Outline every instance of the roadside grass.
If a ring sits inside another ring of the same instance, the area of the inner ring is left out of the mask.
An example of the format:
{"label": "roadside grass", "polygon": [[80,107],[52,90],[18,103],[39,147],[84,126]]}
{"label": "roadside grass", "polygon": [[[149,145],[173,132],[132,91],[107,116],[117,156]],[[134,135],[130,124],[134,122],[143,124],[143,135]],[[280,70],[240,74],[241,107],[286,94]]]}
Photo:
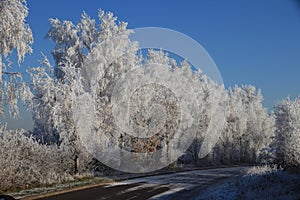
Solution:
{"label": "roadside grass", "polygon": [[56,193],[66,192],[70,190],[77,189],[83,189],[86,187],[91,187],[107,183],[115,182],[111,179],[102,177],[91,177],[87,176],[85,177],[76,177],[74,180],[65,182],[58,184],[49,184],[37,187],[34,187],[23,190],[21,190],[17,188],[13,188],[13,189],[9,191],[5,191],[5,193],[12,196],[17,199],[20,199],[24,200],[29,199],[34,199],[47,194],[48,195],[52,195]]}
{"label": "roadside grass", "polygon": [[278,169],[277,166],[270,166],[266,165],[264,166],[258,166],[252,167],[247,170],[241,175],[237,178],[230,179],[223,183],[210,187],[205,191],[204,191],[195,199],[200,200],[221,200],[219,199],[228,200],[236,199],[247,200],[300,200],[300,175],[299,171],[291,170]]}
{"label": "roadside grass", "polygon": [[287,200],[291,200],[295,199],[296,200],[300,199],[300,172],[292,172],[288,170],[278,169],[277,170],[277,166],[272,167],[267,165],[265,166],[257,167],[253,167],[249,169],[243,177],[241,177],[238,183],[238,199],[254,199],[258,200],[262,199]]}

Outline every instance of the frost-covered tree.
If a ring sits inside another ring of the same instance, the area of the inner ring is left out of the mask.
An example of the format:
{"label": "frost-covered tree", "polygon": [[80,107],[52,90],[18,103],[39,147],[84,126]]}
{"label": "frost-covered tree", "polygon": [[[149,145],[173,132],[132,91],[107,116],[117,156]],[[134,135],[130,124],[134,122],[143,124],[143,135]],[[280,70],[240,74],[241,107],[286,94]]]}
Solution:
{"label": "frost-covered tree", "polygon": [[[215,82],[208,77],[202,74],[199,78],[199,89],[202,91],[198,94],[203,94],[198,97],[199,102],[202,102],[198,105],[201,106],[200,111],[198,126],[196,132],[196,137],[192,144],[188,150],[188,154],[192,155],[192,159],[195,164],[203,163],[207,164],[217,159],[219,153],[217,150],[211,151],[205,159],[199,158],[199,153],[205,137],[214,134],[221,135],[221,130],[214,129],[215,124],[214,123],[213,118],[219,119],[218,114],[223,118],[225,117],[225,107],[228,97],[227,92],[224,87],[224,85],[221,85]],[[217,108],[222,109],[217,112],[216,111]],[[218,123],[223,123],[222,121],[218,121]],[[220,131],[220,133],[215,133],[216,131]],[[219,138],[214,139],[214,141],[218,140]],[[211,127],[209,131],[209,126]]]}
{"label": "frost-covered tree", "polygon": [[[26,0],[1,0],[0,3],[0,63],[0,86],[1,84],[0,93],[0,114],[3,114],[2,106],[4,102],[3,101],[4,97],[9,106],[10,104],[11,113],[14,118],[18,113],[17,105],[19,94],[18,90],[20,81],[19,79],[21,75],[17,72],[9,72],[7,69],[11,64],[9,60],[5,62],[9,55],[15,50],[17,51],[18,63],[22,61],[25,55],[32,52],[31,45],[33,41],[32,33],[30,28],[26,21],[26,18],[28,14],[28,9],[26,6]],[[6,74],[7,76],[6,83],[3,87],[3,79],[2,75]],[[4,90],[5,95],[3,98],[3,91]]]}
{"label": "frost-covered tree", "polygon": [[[123,71],[125,67],[129,67],[129,63],[134,61],[137,48],[128,46],[130,31],[126,29],[126,23],[120,22],[110,13],[106,13],[100,10],[99,15],[100,25],[96,29],[95,20],[91,19],[84,13],[79,23],[76,25],[69,21],[65,21],[61,22],[57,19],[51,19],[51,27],[47,35],[52,40],[57,44],[52,54],[56,62],[54,69],[46,58],[42,62],[42,67],[35,68],[30,70],[32,81],[31,87],[33,95],[32,100],[33,102],[31,106],[33,111],[34,125],[34,134],[45,143],[49,144],[54,143],[65,145],[71,148],[72,158],[74,161],[74,172],[76,173],[81,165],[86,167],[89,159],[80,142],[73,117],[73,95],[76,89],[81,86],[88,87],[90,81],[85,68],[88,65],[83,65],[86,60],[86,58],[95,47],[99,45],[101,59],[102,63],[97,63],[88,66],[93,68],[92,71],[106,71],[105,77],[101,77],[103,88],[108,92],[111,86],[108,82],[113,82],[115,75],[122,72],[119,69],[121,65]],[[88,159],[83,158],[79,160],[82,155]],[[126,47],[127,53],[122,49]],[[103,41],[106,46],[101,46]],[[116,51],[120,58],[116,55]],[[94,54],[90,56],[98,56]],[[116,57],[116,60],[111,60]],[[111,43],[106,41],[113,41]]]}
{"label": "frost-covered tree", "polygon": [[242,140],[241,136],[246,128],[246,115],[243,104],[242,99],[240,95],[242,89],[236,86],[232,89],[227,90],[229,96],[227,104],[227,112],[226,125],[224,128],[224,130],[219,142],[220,142],[220,150],[221,158],[223,162],[230,162],[235,160],[239,160],[240,154],[239,152]]}
{"label": "frost-covered tree", "polygon": [[[73,173],[82,172],[88,170],[89,157],[82,148],[76,133],[76,128],[73,120],[72,109],[72,97],[70,88],[75,81],[76,80],[69,80],[65,79],[65,83],[57,79],[54,74],[54,70],[49,61],[46,57],[44,57],[40,67],[28,69],[31,77],[31,101],[30,108],[32,112],[35,124],[33,132],[35,137],[44,145],[57,145],[66,152],[68,160],[64,162],[72,163],[74,164],[69,166]],[[78,158],[82,158],[80,164]],[[68,75],[72,76],[69,72]]]}
{"label": "frost-covered tree", "polygon": [[[126,30],[126,23],[122,22],[118,22],[116,17],[114,17],[112,13],[106,13],[100,10],[99,13],[99,18],[100,22],[99,26],[95,26],[95,20],[90,18],[87,14],[83,13],[80,22],[75,26],[71,21],[61,21],[57,19],[50,19],[51,27],[47,35],[47,37],[56,43],[53,54],[56,64],[54,68],[54,72],[51,72],[52,79],[57,80],[56,82],[63,85],[69,85],[68,92],[69,95],[72,90],[72,81],[72,77],[65,77],[66,70],[67,72],[72,74],[71,70],[82,70],[83,68],[82,64],[87,56],[97,44],[99,45],[109,37],[117,37],[118,35],[127,34],[127,38],[130,31]],[[45,123],[39,123],[37,119],[35,127],[42,130]],[[106,56],[112,56],[108,52]],[[108,51],[109,47],[105,49]],[[44,119],[47,120],[48,116]],[[72,104],[71,100],[69,103]]]}
{"label": "frost-covered tree", "polygon": [[245,143],[243,146],[245,152],[244,157],[246,161],[254,162],[258,160],[257,159],[261,150],[269,145],[274,135],[274,130],[275,122],[274,118],[272,114],[268,114],[267,108],[263,107],[263,97],[260,90],[256,91],[255,87],[249,86],[244,88],[245,94],[249,101],[249,103],[246,107],[246,111],[248,114],[247,128],[244,135],[243,135]]}
{"label": "frost-covered tree", "polygon": [[[35,124],[42,124],[43,126],[34,126],[34,132],[37,133],[36,136],[42,143],[47,144],[60,143],[59,132],[64,130],[58,130],[58,124],[60,121],[61,114],[67,115],[64,113],[59,112],[68,100],[69,99],[65,99],[67,90],[63,87],[64,85],[57,81],[54,75],[54,71],[48,59],[45,56],[41,62],[41,66],[36,68],[30,68],[28,71],[31,77],[31,90],[32,94],[31,96],[32,100],[30,108],[31,108]],[[67,107],[63,110],[67,111]]]}
{"label": "frost-covered tree", "polygon": [[244,86],[240,87],[236,86],[233,88],[228,90],[229,97],[227,107],[227,114],[226,125],[223,133],[217,146],[217,149],[221,150],[219,154],[223,155],[221,160],[224,162],[255,162],[262,148],[266,147],[270,144],[274,131],[274,120],[273,116],[268,114],[267,109],[263,107],[262,103],[263,99],[260,90],[256,91],[255,87],[251,86]]}
{"label": "frost-covered tree", "polygon": [[288,98],[279,103],[274,107],[275,111],[276,126],[275,137],[273,147],[276,147],[276,158],[278,163],[286,167],[293,166],[299,166],[300,162],[300,98],[298,97],[293,101]]}
{"label": "frost-covered tree", "polygon": [[83,63],[88,55],[96,45],[104,41],[109,37],[116,37],[117,35],[125,33],[130,31],[126,30],[127,23],[123,22],[118,22],[116,17],[110,12],[106,13],[102,10],[100,10],[98,15],[100,23],[96,25],[96,20],[90,18],[86,13],[82,13],[80,21],[76,25],[72,22],[67,20],[61,21],[57,19],[50,19],[51,27],[47,33],[47,37],[51,40],[56,43],[56,45],[52,53],[56,63],[55,70],[56,76],[62,79],[64,74],[61,68],[64,66],[66,59],[73,65],[77,68],[81,68]]}

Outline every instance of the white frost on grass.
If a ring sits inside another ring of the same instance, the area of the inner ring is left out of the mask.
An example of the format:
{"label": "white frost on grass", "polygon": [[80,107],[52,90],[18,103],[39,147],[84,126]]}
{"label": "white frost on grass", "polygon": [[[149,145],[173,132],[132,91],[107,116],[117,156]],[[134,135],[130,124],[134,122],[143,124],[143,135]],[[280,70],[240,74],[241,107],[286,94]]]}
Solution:
{"label": "white frost on grass", "polygon": [[237,179],[230,179],[223,183],[209,188],[201,194],[195,199],[200,200],[220,200],[242,199],[249,200],[247,199],[263,200],[267,199],[278,200],[295,200],[300,199],[300,194],[299,190],[300,182],[300,175],[296,173],[290,173],[281,169],[277,169],[277,167],[272,167],[267,165],[265,166],[260,166],[252,167],[247,170],[243,176],[241,176]]}
{"label": "white frost on grass", "polygon": [[85,180],[70,182],[60,184],[56,184],[52,186],[48,186],[29,189],[23,190],[16,192],[11,193],[7,194],[10,195],[17,199],[30,198],[34,196],[39,195],[50,193],[67,190],[70,189],[83,186],[86,186],[103,182],[103,183],[112,181],[113,180],[102,178],[92,178],[94,179],[89,179]]}
{"label": "white frost on grass", "polygon": [[297,172],[291,172],[280,169],[277,169],[273,167],[267,166],[256,167],[250,168],[247,172],[239,181],[238,190],[239,188],[239,199],[262,199],[283,200],[283,199],[290,200],[296,200],[300,199],[300,174]]}
{"label": "white frost on grass", "polygon": [[219,185],[208,188],[205,192],[199,195],[196,199],[197,200],[229,200],[236,199],[237,197],[237,188],[236,181],[231,180]]}

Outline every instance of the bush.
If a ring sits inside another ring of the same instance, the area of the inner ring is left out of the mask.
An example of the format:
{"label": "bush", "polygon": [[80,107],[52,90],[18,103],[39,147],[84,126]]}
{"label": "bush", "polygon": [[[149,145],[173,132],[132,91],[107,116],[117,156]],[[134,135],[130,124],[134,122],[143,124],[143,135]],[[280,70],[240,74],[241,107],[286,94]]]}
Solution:
{"label": "bush", "polygon": [[32,137],[30,136],[26,136],[24,130],[19,130],[9,131],[4,128],[6,127],[0,127],[0,189],[3,190],[26,188],[43,184],[51,184],[73,179],[72,178],[69,168],[70,162],[65,156],[66,152],[65,149],[60,148],[55,145],[50,146],[41,144]]}

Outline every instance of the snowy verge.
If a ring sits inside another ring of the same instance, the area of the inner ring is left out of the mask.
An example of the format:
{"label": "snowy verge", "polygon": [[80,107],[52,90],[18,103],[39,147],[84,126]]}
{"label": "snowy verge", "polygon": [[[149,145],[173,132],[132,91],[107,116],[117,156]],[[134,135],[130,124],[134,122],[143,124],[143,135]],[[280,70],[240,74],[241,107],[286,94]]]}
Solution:
{"label": "snowy verge", "polygon": [[22,200],[39,198],[56,194],[83,189],[91,187],[93,187],[113,182],[113,180],[104,178],[91,178],[83,180],[70,182],[55,185],[47,187],[41,187],[24,190],[8,194],[10,195],[17,199],[22,199]]}
{"label": "snowy verge", "polygon": [[263,166],[259,167],[253,167],[248,170],[244,176],[240,178],[238,187],[239,189],[238,199],[264,199],[283,200],[281,199],[291,200],[296,199],[294,200],[300,199],[300,172],[292,172],[288,170],[278,169],[277,170],[277,166],[273,167],[269,166]]}
{"label": "snowy verge", "polygon": [[260,166],[258,167],[252,167],[247,170],[244,174],[234,179],[230,179],[220,184],[210,187],[205,191],[198,195],[197,200],[217,200],[221,199],[225,200],[238,199],[243,199],[247,200],[253,199],[260,200],[267,199],[280,200],[284,199],[289,200],[300,199],[300,173],[291,173],[282,169],[277,169],[276,167],[264,166]]}

